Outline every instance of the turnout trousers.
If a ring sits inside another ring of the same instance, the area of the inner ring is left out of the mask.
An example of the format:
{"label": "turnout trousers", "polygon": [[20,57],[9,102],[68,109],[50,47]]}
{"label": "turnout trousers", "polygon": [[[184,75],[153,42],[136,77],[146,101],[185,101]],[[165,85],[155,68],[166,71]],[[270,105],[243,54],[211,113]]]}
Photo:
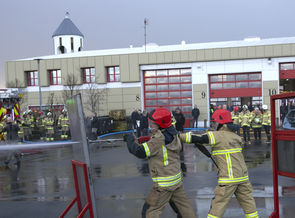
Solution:
{"label": "turnout trousers", "polygon": [[261,127],[259,128],[252,128],[254,132],[254,137],[256,141],[258,139],[261,140],[261,132],[262,128]]}
{"label": "turnout trousers", "polygon": [[153,187],[148,196],[142,210],[142,218],[159,218],[165,206],[170,202],[171,207],[173,204],[173,210],[178,212],[179,213],[178,217],[187,218],[196,218],[195,212],[194,211],[186,195],[184,190],[183,185],[181,185],[173,191],[163,190],[156,187]]}
{"label": "turnout trousers", "polygon": [[246,126],[243,126],[242,129],[243,129],[243,133],[244,141],[247,142],[247,138],[249,142],[250,140],[250,127]]}
{"label": "turnout trousers", "polygon": [[214,192],[215,197],[213,199],[211,203],[211,207],[208,215],[207,218],[222,218],[226,209],[226,208],[232,197],[234,193],[236,197],[236,198],[243,209],[246,218],[250,217],[253,218],[258,218],[258,212],[257,214],[256,204],[252,194],[253,189],[249,181],[239,184],[217,185]]}
{"label": "turnout trousers", "polygon": [[270,141],[271,137],[270,132],[271,126],[269,125],[263,125],[267,138],[268,141]]}

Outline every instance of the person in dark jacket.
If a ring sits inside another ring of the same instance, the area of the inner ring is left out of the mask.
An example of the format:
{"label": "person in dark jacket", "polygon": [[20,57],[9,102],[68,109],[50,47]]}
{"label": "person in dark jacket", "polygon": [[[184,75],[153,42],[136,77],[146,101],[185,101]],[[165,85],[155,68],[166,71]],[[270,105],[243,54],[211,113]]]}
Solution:
{"label": "person in dark jacket", "polygon": [[18,140],[18,135],[19,127],[18,125],[13,123],[13,121],[11,117],[8,117],[6,123],[6,125],[2,131],[3,132],[7,132],[7,142],[12,143],[17,142]]}
{"label": "person in dark jacket", "polygon": [[185,122],[185,118],[183,114],[180,109],[181,108],[177,108],[174,112],[173,115],[176,121],[176,125],[175,126],[177,131],[178,131],[182,132],[183,130],[183,129]]}
{"label": "person in dark jacket", "polygon": [[92,136],[91,120],[91,118],[89,115],[88,118],[87,116],[85,120],[86,134],[87,138],[89,138],[89,140]]}
{"label": "person in dark jacket", "polygon": [[133,129],[136,129],[136,120],[138,116],[138,112],[137,109],[134,109],[132,113],[131,114],[131,118],[133,126]]}
{"label": "person in dark jacket", "polygon": [[140,129],[141,123],[140,124],[141,116],[141,110],[136,109],[132,112],[131,117],[132,121],[134,126],[134,128],[136,131],[137,138],[138,137],[142,136],[141,135],[141,127]]}
{"label": "person in dark jacket", "polygon": [[97,116],[97,114],[98,113],[94,112],[93,117],[91,119],[91,130],[92,134],[91,139],[93,140],[97,139],[97,134],[99,126],[99,120]]}
{"label": "person in dark jacket", "polygon": [[249,102],[247,103],[248,109],[251,113],[254,109],[251,103],[252,102]]}
{"label": "person in dark jacket", "polygon": [[[6,125],[2,131],[7,133],[7,143],[13,144],[18,142],[18,132],[20,129],[18,125],[13,123],[13,121],[11,117],[8,117],[6,123]],[[4,162],[6,166],[8,166],[11,160],[14,155],[17,161],[16,163],[19,168],[20,164],[20,154],[19,154],[15,152],[9,152],[7,158]]]}
{"label": "person in dark jacket", "polygon": [[193,111],[192,109],[193,123],[193,128],[198,128],[198,118],[200,114],[200,112],[197,106],[198,105],[195,105]]}
{"label": "person in dark jacket", "polygon": [[140,126],[141,132],[142,134],[140,135],[144,136],[147,136],[148,134],[148,114],[146,110],[145,109],[141,115]]}

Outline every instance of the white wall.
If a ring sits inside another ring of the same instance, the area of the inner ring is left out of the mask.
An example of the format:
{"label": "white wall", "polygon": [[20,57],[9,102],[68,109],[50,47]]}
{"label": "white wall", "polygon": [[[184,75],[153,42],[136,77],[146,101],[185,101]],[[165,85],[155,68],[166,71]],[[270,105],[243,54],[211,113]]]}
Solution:
{"label": "white wall", "polygon": [[82,49],[83,51],[84,44],[83,37],[79,36],[71,35],[64,35],[62,36],[57,36],[53,37],[54,45],[54,50],[55,54],[60,54],[59,50],[58,49],[60,45],[59,40],[60,37],[62,37],[62,45],[66,48],[66,52],[64,53],[72,53],[71,48],[71,37],[73,37],[74,41],[74,51],[72,52],[78,52],[78,50],[80,46],[80,39],[82,39]]}

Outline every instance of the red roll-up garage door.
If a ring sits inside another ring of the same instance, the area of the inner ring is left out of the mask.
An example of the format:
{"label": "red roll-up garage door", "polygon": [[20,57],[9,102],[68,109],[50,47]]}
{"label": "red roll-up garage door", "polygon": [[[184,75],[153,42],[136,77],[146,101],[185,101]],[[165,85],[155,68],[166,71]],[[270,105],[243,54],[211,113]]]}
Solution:
{"label": "red roll-up garage door", "polygon": [[219,74],[209,75],[209,79],[210,87],[209,85],[210,93],[210,98],[220,98],[237,97],[241,97],[262,96],[262,89],[261,72],[257,72],[255,73],[241,73],[223,74]]}
{"label": "red roll-up garage door", "polygon": [[191,119],[192,103],[192,83],[191,68],[184,68],[182,69],[171,69],[151,70],[147,70],[143,72],[144,80],[144,107],[148,112],[157,107],[164,107],[170,110],[170,111],[174,111],[176,108],[180,108],[186,119],[185,127],[189,127],[189,123]]}
{"label": "red roll-up garage door", "polygon": [[280,63],[280,69],[279,73],[280,77],[280,80],[285,79],[295,79],[295,63]]}

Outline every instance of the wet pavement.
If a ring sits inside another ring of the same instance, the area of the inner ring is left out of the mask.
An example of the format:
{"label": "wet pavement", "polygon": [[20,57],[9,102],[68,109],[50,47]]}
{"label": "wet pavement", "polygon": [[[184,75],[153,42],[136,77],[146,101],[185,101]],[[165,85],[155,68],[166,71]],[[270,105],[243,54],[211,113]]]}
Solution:
{"label": "wet pavement", "polygon": [[[73,152],[71,147],[32,151],[26,151],[22,157],[20,169],[12,162],[8,168],[4,168],[3,160],[0,165],[0,217],[41,217],[46,218],[58,217],[75,196],[71,164]],[[90,144],[91,172],[93,176],[98,217],[109,218],[127,218],[140,217],[142,205],[152,185],[151,177],[149,177],[147,161],[138,159],[128,153],[126,145],[122,142]],[[182,167],[184,174],[184,188],[195,210],[198,217],[206,217],[208,212],[216,183],[217,172],[212,162],[191,145],[185,145],[184,149]],[[249,169],[249,176],[254,189],[254,195],[260,217],[268,217],[273,210],[272,178],[271,161],[271,145],[264,143],[253,143],[245,146],[243,150],[246,162]],[[280,210],[282,218],[293,218],[295,211],[295,179],[280,177],[279,181],[280,187]],[[244,217],[243,211],[234,197],[228,206],[224,217],[237,218]],[[176,217],[168,205],[161,216],[165,218]],[[67,217],[74,217],[77,213],[77,209],[73,208]]]}

